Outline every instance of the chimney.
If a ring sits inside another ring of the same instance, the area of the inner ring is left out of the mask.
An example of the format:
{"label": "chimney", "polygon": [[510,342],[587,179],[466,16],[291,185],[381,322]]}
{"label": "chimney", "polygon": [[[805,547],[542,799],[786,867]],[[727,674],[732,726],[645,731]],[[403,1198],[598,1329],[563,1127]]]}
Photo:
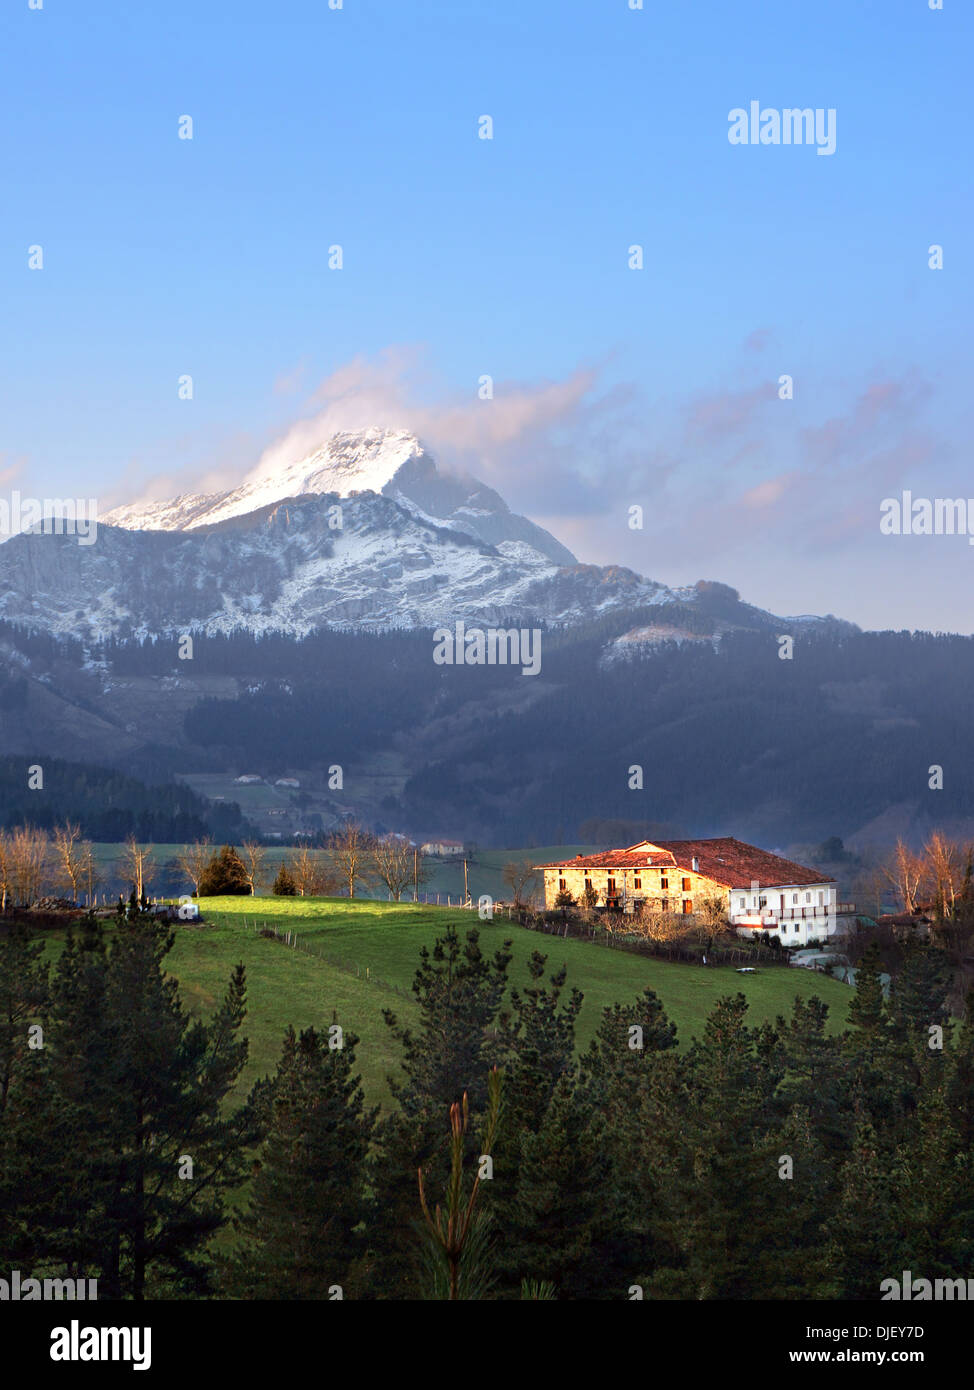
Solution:
{"label": "chimney", "polygon": [[691,863],[693,873],[694,872],[699,872],[699,860],[697,857],[693,857]]}

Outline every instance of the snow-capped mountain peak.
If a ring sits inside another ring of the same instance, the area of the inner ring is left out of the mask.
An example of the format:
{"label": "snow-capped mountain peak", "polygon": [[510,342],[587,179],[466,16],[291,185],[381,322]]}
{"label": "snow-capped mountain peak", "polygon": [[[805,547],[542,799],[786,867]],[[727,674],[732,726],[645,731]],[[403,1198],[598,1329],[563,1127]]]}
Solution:
{"label": "snow-capped mountain peak", "polygon": [[238,485],[222,493],[196,493],[116,509],[101,520],[95,545],[79,546],[71,535],[22,533],[0,548],[0,620],[89,639],[115,636],[150,638],[194,631],[304,634],[325,625],[377,630],[414,626],[435,627],[461,618],[478,623],[507,623],[512,616],[561,624],[585,622],[617,611],[642,615],[632,640],[643,640],[647,609],[660,610],[660,632],[670,605],[699,607],[724,626],[766,624],[778,621],[740,604],[737,592],[712,582],[676,591],[622,567],[582,565],[552,534],[510,509],[498,493],[471,475],[440,470],[421,442],[407,430],[374,429],[334,435],[297,460],[271,450]]}
{"label": "snow-capped mountain peak", "polygon": [[575,564],[573,554],[544,529],[510,511],[499,494],[468,474],[440,472],[432,457],[414,433],[375,427],[357,432],[339,432],[298,460],[282,458],[280,449],[270,450],[238,486],[220,494],[188,494],[163,501],[142,502],[118,507],[101,518],[104,523],[132,531],[193,531],[257,513],[288,499],[324,495],[340,499],[369,493],[388,497],[417,518],[495,546],[510,542],[531,548],[536,558],[557,566]]}
{"label": "snow-capped mountain peak", "polygon": [[101,518],[105,523],[131,530],[189,530],[248,514],[285,499],[303,495],[328,493],[344,497],[363,491],[382,492],[410,460],[424,456],[423,444],[409,431],[373,428],[362,431],[337,433],[310,454],[295,460],[281,459],[279,450],[270,450],[237,487],[222,493],[184,495],[164,501],[143,501],[118,507]]}

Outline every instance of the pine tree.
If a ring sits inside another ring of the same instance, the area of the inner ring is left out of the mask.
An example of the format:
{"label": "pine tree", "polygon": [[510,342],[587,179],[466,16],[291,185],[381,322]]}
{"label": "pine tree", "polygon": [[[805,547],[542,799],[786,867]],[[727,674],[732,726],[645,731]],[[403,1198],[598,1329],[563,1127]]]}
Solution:
{"label": "pine tree", "polygon": [[[565,966],[552,974],[547,985],[544,980],[547,956],[535,950],[528,961],[529,984],[522,990],[511,989],[509,1008],[502,1013],[500,1023],[501,1043],[505,1060],[505,1120],[496,1148],[495,1179],[489,1193],[489,1207],[492,1217],[505,1232],[512,1218],[518,1185],[522,1140],[542,1127],[552,1095],[562,1077],[574,1071],[575,1025],[582,1002],[582,993],[574,988],[566,1001],[562,999],[567,973]],[[518,1291],[522,1277],[517,1254],[510,1239],[505,1238],[499,1248],[498,1269],[512,1296]]]}
{"label": "pine tree", "polygon": [[267,1117],[267,1128],[257,1161],[259,1166],[247,1208],[234,1224],[243,1241],[228,1273],[227,1287],[237,1296],[254,1299],[329,1299],[338,1287],[346,1297],[354,1279],[354,1266],[364,1250],[360,1228],[367,1214],[366,1163],[377,1111],[365,1107],[359,1076],[354,1074],[356,1037],[350,1033],[302,1031],[299,1036],[289,1027],[274,1078],[254,1099],[254,1106]]}
{"label": "pine tree", "polygon": [[470,1168],[478,1157],[472,1135],[479,1130],[487,1101],[487,1076],[502,1050],[497,1035],[498,1015],[506,987],[511,942],[506,940],[490,961],[481,953],[477,928],[468,929],[463,943],[452,926],[435,943],[431,952],[423,947],[413,986],[420,1014],[418,1031],[403,1027],[391,1010],[384,1013],[385,1022],[402,1048],[402,1075],[388,1079],[397,1106],[378,1126],[373,1182],[380,1203],[371,1235],[371,1285],[379,1296],[409,1297],[417,1292],[421,1273],[417,1259],[415,1186],[417,1169],[422,1168],[433,1191],[445,1184],[450,1162],[448,1146],[443,1137],[443,1115],[466,1094],[473,1127],[467,1141],[465,1165]]}
{"label": "pine tree", "polygon": [[2,1117],[16,1067],[29,1057],[27,1029],[31,1021],[38,1013],[47,998],[48,969],[44,959],[44,943],[40,940],[32,940],[27,928],[20,924],[0,924],[0,1117]]}
{"label": "pine tree", "polygon": [[874,942],[867,949],[858,967],[855,992],[847,1013],[852,1029],[843,1037],[843,1053],[851,1073],[851,1091],[856,1094],[858,1104],[868,1111],[876,1141],[887,1147],[895,1143],[903,1129],[906,1115],[911,1108],[911,1089],[907,1079],[901,1040],[891,1020],[881,980],[879,951]]}
{"label": "pine tree", "polygon": [[957,1134],[960,1149],[974,1158],[974,989],[970,989],[966,997],[964,1018],[949,1060],[949,1068],[946,1086],[946,1097],[949,1108],[951,1123]]}
{"label": "pine tree", "polygon": [[181,1008],[176,981],[166,975],[163,963],[174,939],[146,913],[118,925],[109,951],[99,922],[89,917],[79,937],[70,935],[56,967],[44,1023],[45,1047],[12,1094],[17,1163],[32,1176],[30,1204],[31,1260],[98,1278],[101,1296],[141,1298],[156,1293],[204,1292],[208,1286],[207,1241],[224,1222],[223,1193],[242,1179],[244,1148],[256,1138],[253,1119],[246,1108],[225,1112],[225,1102],[246,1060],[247,1044],[238,1037],[245,1012],[244,967],[235,970],[223,1003],[209,1024],[188,1021]]}
{"label": "pine tree", "polygon": [[658,1269],[650,1283],[661,1296],[700,1299],[753,1297],[749,1268],[758,1232],[765,1224],[778,1176],[780,1109],[776,1093],[783,1074],[777,1035],[766,1027],[752,1030],[746,1024],[747,1002],[742,994],[719,1000],[707,1020],[704,1035],[679,1062],[679,1085],[675,1088],[665,1070],[657,1068],[650,1080],[658,1116],[648,1144],[660,1186],[659,1232],[662,1240],[678,1253],[674,1264]]}
{"label": "pine tree", "polygon": [[851,1149],[854,1127],[852,1100],[848,1083],[848,1062],[844,1056],[841,1039],[827,1033],[829,1007],[815,995],[805,1000],[796,995],[790,1020],[777,1019],[777,1028],[782,1044],[786,1070],[780,1093],[787,1107],[804,1111],[815,1142],[827,1156],[845,1160]]}
{"label": "pine tree", "polygon": [[915,1095],[905,1101],[908,1111],[915,1110],[920,1088],[942,1084],[950,1038],[951,1026],[948,996],[951,985],[950,965],[943,951],[927,942],[912,939],[907,945],[902,963],[891,983],[889,1011],[893,1042],[902,1063],[902,1071]]}
{"label": "pine tree", "polygon": [[236,849],[225,844],[211,859],[200,879],[198,896],[251,895],[251,886],[245,866]]}
{"label": "pine tree", "polygon": [[108,1133],[112,1142],[115,1185],[104,1219],[106,1292],[144,1298],[150,1269],[156,1281],[171,1280],[174,1288],[203,1292],[208,1286],[207,1242],[227,1219],[222,1195],[242,1178],[244,1149],[255,1137],[253,1118],[247,1106],[224,1113],[224,1104],[246,1062],[248,1046],[238,1035],[247,1010],[244,966],[235,968],[222,1004],[209,1025],[186,1019],[175,980],[166,974],[163,963],[174,943],[174,934],[143,915],[118,933],[109,953],[106,1004],[116,1032],[108,1071],[112,1103]]}
{"label": "pine tree", "polygon": [[884,1151],[867,1112],[861,1105],[857,1111],[856,1132],[852,1152],[841,1172],[838,1199],[825,1227],[829,1242],[828,1260],[832,1284],[831,1296],[835,1298],[875,1300],[879,1295],[881,1280],[887,1277],[898,1277],[903,1266],[898,1237],[899,1225],[891,1183],[891,1158]]}
{"label": "pine tree", "polygon": [[661,1122],[659,1103],[662,1096],[668,1105],[677,1084],[676,1027],[667,1017],[658,996],[648,987],[633,1004],[615,1004],[604,1009],[598,1030],[582,1060],[577,1101],[601,1128],[601,1150],[611,1167],[600,1188],[600,1204],[605,1214],[606,1234],[601,1248],[602,1286],[609,1296],[618,1296],[632,1284],[642,1282],[666,1253],[661,1246],[657,1218],[660,1199],[656,1165],[651,1144]]}
{"label": "pine tree", "polygon": [[523,1279],[553,1284],[558,1297],[576,1299],[606,1297],[615,1292],[607,1282],[602,1250],[609,1234],[609,1215],[604,1198],[610,1167],[603,1143],[603,1128],[586,1104],[585,1093],[576,1090],[575,1077],[567,1071],[560,1076],[538,1128],[522,1129],[515,1198],[502,1224],[505,1267],[517,1270],[516,1290]]}
{"label": "pine tree", "polygon": [[[19,1146],[24,1164],[35,1169],[31,1215],[35,1260],[54,1262],[84,1278],[100,1276],[104,1233],[101,1223],[114,1189],[114,1163],[107,1123],[115,1105],[110,1073],[117,1048],[117,1025],[107,1006],[108,960],[103,925],[89,913],[77,934],[70,930],[55,968],[43,1021],[45,1048],[31,1067],[27,1086],[19,1097]],[[85,1135],[85,1144],[79,1147],[76,1136]]]}
{"label": "pine tree", "polygon": [[491,1223],[480,1202],[482,1177],[489,1172],[502,1106],[502,1078],[499,1068],[493,1066],[487,1078],[487,1103],[482,1134],[477,1145],[477,1166],[469,1181],[469,1193],[465,1192],[464,1172],[470,1116],[467,1095],[450,1107],[449,1166],[444,1205],[437,1204],[431,1212],[428,1197],[428,1184],[422,1168],[418,1170],[419,1197],[424,1224],[423,1235],[428,1297],[453,1301],[483,1299],[495,1283],[496,1243],[492,1240]]}
{"label": "pine tree", "polygon": [[275,895],[282,896],[297,896],[297,886],[295,880],[288,867],[286,862],[282,861],[278,872],[274,880],[272,890]]}
{"label": "pine tree", "polygon": [[968,1267],[974,1242],[974,1166],[971,1153],[965,1152],[951,1123],[948,1103],[943,1086],[930,1084],[922,1098],[914,1121],[891,1161],[891,1183],[897,1215],[897,1243],[902,1247],[901,1264],[888,1272],[898,1276],[901,1268],[916,1271],[925,1278],[952,1277]]}

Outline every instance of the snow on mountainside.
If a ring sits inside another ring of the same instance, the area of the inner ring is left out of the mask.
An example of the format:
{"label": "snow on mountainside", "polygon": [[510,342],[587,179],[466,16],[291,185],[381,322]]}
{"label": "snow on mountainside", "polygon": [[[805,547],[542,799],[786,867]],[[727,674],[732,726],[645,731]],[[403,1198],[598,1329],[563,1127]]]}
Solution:
{"label": "snow on mountainside", "polygon": [[338,434],[309,456],[280,466],[258,465],[235,490],[214,494],[190,494],[160,502],[137,503],[116,508],[102,519],[108,524],[136,530],[172,530],[191,529],[253,512],[269,504],[308,493],[334,493],[343,498],[359,491],[381,492],[408,460],[425,452],[417,439],[407,432],[373,429],[357,434]]}
{"label": "snow on mountainside", "polygon": [[[511,511],[496,492],[469,475],[441,473],[420,442],[407,431],[372,430],[335,436],[299,462],[261,466],[225,493],[189,496],[117,508],[100,521],[95,544],[79,546],[74,536],[25,531],[0,548],[0,618],[37,629],[89,639],[125,635],[145,637],[190,631],[226,632],[236,628],[301,635],[323,625],[370,629],[468,623],[505,624],[515,617],[575,624],[611,613],[686,604],[729,625],[766,625],[771,617],[741,604],[735,591],[713,584],[673,590],[622,567],[583,565],[547,531]],[[633,631],[629,647],[647,638]]]}
{"label": "snow on mountainside", "polygon": [[272,458],[252,471],[239,486],[221,494],[191,494],[160,502],[137,503],[116,508],[103,518],[105,523],[133,530],[192,530],[247,515],[284,500],[311,495],[333,495],[341,500],[366,491],[390,496],[423,518],[490,542],[521,542],[556,564],[574,564],[576,558],[545,530],[510,512],[500,495],[468,475],[442,474],[419,440],[409,432],[375,428],[357,433],[338,433],[307,457],[282,464]]}

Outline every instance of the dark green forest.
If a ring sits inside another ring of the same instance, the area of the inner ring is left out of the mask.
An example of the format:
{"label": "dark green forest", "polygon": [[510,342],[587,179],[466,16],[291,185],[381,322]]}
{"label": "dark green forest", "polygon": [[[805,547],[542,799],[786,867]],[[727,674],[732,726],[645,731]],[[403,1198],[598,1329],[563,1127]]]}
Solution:
{"label": "dark green forest", "polygon": [[960,1024],[947,1017],[945,958],[934,946],[912,943],[885,999],[874,957],[863,960],[845,1034],[827,1032],[827,1007],[813,996],[773,1025],[751,1026],[744,997],[730,991],[711,1012],[702,1035],[683,1048],[653,991],[606,1010],[590,1049],[577,1060],[573,1034],[582,996],[543,953],[532,953],[528,987],[508,991],[509,942],[487,959],[475,931],[448,930],[419,959],[413,989],[420,1013],[415,1029],[386,1014],[401,1060],[386,1114],[367,1107],[356,1075],[356,1038],[347,1020],[323,1017],[320,1028],[282,1037],[279,1065],[242,1101],[230,1095],[247,1057],[245,969],[236,967],[209,1021],[191,1020],[165,967],[172,932],[134,909],[109,929],[91,917],[72,936],[54,965],[23,926],[0,931],[0,1265],[35,1275],[98,1278],[98,1297],[330,1299],[534,1299],[667,1300],[876,1299],[886,1278],[952,1278],[969,1268],[974,1234],[974,995]]}
{"label": "dark green forest", "polygon": [[[245,828],[239,809],[234,803],[214,808],[181,783],[149,785],[117,771],[45,757],[36,760],[8,756],[0,758],[0,828],[9,828],[26,824],[49,830],[66,820],[79,825],[82,837],[96,841],[121,841],[132,833],[140,840],[168,842],[191,842],[208,836],[232,838]],[[32,765],[41,768],[43,788],[30,789],[28,771]]]}

